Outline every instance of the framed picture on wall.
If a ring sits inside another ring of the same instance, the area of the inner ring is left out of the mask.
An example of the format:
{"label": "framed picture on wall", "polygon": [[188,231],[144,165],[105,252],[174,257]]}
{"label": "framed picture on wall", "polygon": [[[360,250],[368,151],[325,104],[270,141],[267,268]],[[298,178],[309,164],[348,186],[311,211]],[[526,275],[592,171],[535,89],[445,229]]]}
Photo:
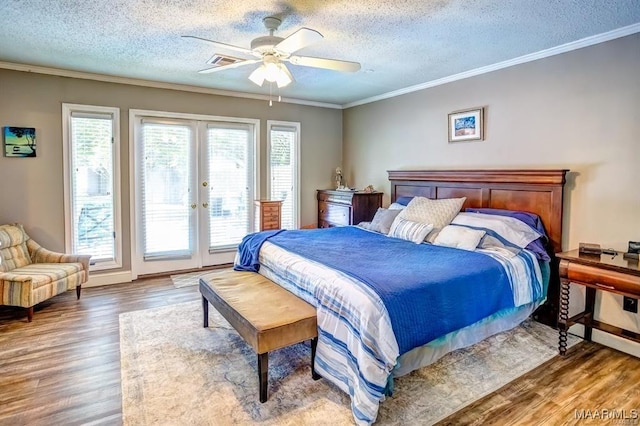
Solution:
{"label": "framed picture on wall", "polygon": [[480,107],[471,109],[456,111],[448,114],[448,141],[450,142],[484,140],[484,121],[484,108]]}
{"label": "framed picture on wall", "polygon": [[36,128],[13,127],[7,126],[3,128],[4,144],[4,153],[6,157],[36,157]]}

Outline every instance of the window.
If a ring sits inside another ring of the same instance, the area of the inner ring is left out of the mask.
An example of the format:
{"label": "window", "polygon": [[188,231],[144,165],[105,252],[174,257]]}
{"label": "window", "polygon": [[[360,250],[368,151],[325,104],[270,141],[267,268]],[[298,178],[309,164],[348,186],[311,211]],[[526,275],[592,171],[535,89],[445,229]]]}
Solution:
{"label": "window", "polygon": [[91,255],[92,270],[118,268],[122,266],[121,249],[119,175],[119,108],[63,104],[63,135],[66,251],[75,253]]}
{"label": "window", "polygon": [[283,229],[297,229],[299,224],[299,160],[300,152],[299,145],[300,123],[268,121],[268,136],[269,186],[268,190],[271,200],[282,200],[282,210],[281,225]]}

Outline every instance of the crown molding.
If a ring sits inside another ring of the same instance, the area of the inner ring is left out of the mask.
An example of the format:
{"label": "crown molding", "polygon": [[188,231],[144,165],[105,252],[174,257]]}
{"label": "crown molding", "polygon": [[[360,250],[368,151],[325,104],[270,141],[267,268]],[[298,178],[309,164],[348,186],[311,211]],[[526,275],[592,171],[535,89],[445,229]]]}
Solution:
{"label": "crown molding", "polygon": [[343,109],[349,108],[391,98],[460,80],[521,64],[557,55],[601,43],[634,34],[640,32],[640,23],[636,23],[628,26],[619,28],[608,32],[588,37],[530,54],[525,55],[505,61],[471,70],[412,86],[341,105]]}
{"label": "crown molding", "polygon": [[[216,89],[190,85],[164,82],[92,73],[55,68],[0,61],[0,69],[4,69],[57,76],[121,84],[125,84],[146,87],[190,92],[214,95],[269,101],[273,98],[266,95]],[[280,103],[286,103],[325,108],[336,109],[342,109],[342,105],[336,104],[282,97]]]}

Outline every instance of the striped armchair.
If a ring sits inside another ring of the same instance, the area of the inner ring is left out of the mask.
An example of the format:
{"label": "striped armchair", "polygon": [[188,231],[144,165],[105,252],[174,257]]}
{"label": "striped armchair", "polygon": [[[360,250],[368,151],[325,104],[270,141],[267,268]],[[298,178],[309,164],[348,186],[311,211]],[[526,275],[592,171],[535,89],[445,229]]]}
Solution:
{"label": "striped armchair", "polygon": [[0,225],[0,305],[18,306],[27,308],[28,321],[31,322],[35,305],[56,295],[75,288],[78,300],[80,297],[81,285],[87,282],[89,273],[89,255],[69,255],[50,251],[42,247],[28,236],[21,224]]}

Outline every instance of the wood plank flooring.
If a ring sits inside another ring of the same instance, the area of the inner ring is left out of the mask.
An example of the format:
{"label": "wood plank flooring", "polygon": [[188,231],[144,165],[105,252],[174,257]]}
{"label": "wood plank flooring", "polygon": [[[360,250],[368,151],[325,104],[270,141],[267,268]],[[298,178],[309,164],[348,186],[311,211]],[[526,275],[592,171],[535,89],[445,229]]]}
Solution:
{"label": "wood plank flooring", "polygon": [[[25,310],[0,305],[0,425],[117,425],[122,423],[118,317],[120,313],[201,299],[197,286],[174,289],[169,277],[155,277],[124,284],[84,289],[78,302],[72,290],[36,306],[33,323],[27,323]],[[579,344],[565,359],[557,357],[533,371],[442,421],[442,425],[477,424],[576,424],[574,409],[640,409],[640,359],[594,344]]]}

